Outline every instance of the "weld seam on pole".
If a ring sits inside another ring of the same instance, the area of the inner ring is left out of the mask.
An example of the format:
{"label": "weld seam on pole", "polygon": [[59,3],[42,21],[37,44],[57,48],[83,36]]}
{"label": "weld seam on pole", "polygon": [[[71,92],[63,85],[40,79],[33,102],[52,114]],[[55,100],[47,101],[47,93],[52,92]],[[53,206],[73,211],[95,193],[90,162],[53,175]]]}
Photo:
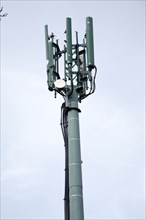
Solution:
{"label": "weld seam on pole", "polygon": [[70,197],[79,196],[77,197],[82,197],[84,196],[79,194],[75,194],[70,196]]}
{"label": "weld seam on pole", "polygon": [[72,185],[68,188],[72,189],[70,188],[77,187],[82,189],[84,188],[80,185]]}
{"label": "weld seam on pole", "polygon": [[80,167],[81,163],[81,161],[80,163],[72,163],[68,166],[79,165]]}
{"label": "weld seam on pole", "polygon": [[72,141],[80,141],[80,139],[78,138],[71,138],[70,137],[69,142]]}

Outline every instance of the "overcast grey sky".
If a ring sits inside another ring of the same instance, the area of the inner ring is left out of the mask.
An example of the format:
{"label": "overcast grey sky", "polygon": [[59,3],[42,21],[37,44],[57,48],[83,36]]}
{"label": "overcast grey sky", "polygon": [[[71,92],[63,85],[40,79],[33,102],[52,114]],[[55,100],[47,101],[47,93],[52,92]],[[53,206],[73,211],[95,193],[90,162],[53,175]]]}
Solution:
{"label": "overcast grey sky", "polygon": [[[45,48],[44,25],[48,24],[49,32],[54,32],[59,41],[60,46],[63,50],[65,36],[64,34],[66,17],[72,17],[73,33],[75,37],[75,31],[79,31],[79,39],[82,40],[85,32],[85,20],[87,16],[93,16],[94,28],[95,59],[98,72],[96,83],[96,92],[81,103],[80,108],[82,112],[80,117],[81,148],[83,164],[83,186],[85,219],[136,219],[140,220],[145,219],[145,137],[144,129],[145,125],[145,82],[145,1],[11,1],[1,1],[4,13],[8,13],[8,16],[1,19],[1,219],[51,219],[63,219],[64,213],[63,203],[64,193],[64,147],[60,125],[60,107],[63,101],[59,96],[55,100],[52,92],[47,91],[46,63]],[[64,71],[62,64],[60,72]]]}

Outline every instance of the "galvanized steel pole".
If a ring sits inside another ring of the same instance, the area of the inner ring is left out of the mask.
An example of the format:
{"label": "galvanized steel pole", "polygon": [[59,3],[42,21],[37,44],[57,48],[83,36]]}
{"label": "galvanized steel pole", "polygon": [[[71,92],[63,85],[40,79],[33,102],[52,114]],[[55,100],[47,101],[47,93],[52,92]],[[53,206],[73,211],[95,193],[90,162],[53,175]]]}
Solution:
{"label": "galvanized steel pole", "polygon": [[69,106],[68,117],[68,142],[69,170],[69,194],[70,214],[70,220],[82,220],[84,219],[83,200],[82,179],[82,175],[81,164],[82,164],[81,160],[80,139],[79,119],[79,115],[78,102],[78,94],[76,90],[77,89],[74,89],[72,95],[68,98],[67,103],[66,102],[68,108]]}

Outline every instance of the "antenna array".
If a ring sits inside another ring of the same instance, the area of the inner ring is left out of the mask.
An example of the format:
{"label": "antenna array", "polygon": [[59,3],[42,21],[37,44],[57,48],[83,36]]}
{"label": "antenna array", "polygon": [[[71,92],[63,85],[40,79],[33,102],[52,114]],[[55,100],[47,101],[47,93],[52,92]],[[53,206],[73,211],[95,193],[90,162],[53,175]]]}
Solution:
{"label": "antenna array", "polygon": [[[61,50],[58,44],[58,40],[55,41],[55,35],[52,33],[49,37],[48,32],[48,27],[49,26],[45,25],[45,33],[46,49],[47,71],[47,77],[48,89],[51,91],[55,91],[55,98],[57,92],[63,96],[71,96],[74,86],[78,92],[78,97],[79,103],[83,99],[92,94],[95,90],[95,79],[97,70],[94,64],[94,53],[93,30],[93,21],[91,17],[86,17],[86,32],[83,39],[83,43],[79,44],[78,39],[78,32],[76,32],[76,43],[72,45],[72,27],[71,18],[67,17],[66,20],[66,29],[65,33],[67,38],[64,40],[65,44],[63,50]],[[64,76],[61,77],[59,71],[59,61],[62,56],[64,56]],[[64,87],[58,88],[56,85],[60,84],[66,85]],[[54,82],[58,81],[58,83]]]}

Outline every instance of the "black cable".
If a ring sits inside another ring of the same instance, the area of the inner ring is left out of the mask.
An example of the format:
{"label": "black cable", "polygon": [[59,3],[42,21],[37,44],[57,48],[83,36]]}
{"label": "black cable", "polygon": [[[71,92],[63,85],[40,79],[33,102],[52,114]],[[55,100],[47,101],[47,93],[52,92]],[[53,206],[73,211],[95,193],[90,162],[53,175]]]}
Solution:
{"label": "black cable", "polygon": [[96,78],[97,72],[97,68],[95,65],[94,68],[95,70],[94,77],[91,77],[90,84],[90,90],[88,94],[81,96],[80,100],[81,98],[81,100],[86,98],[88,96],[94,93],[96,88],[95,80]]}
{"label": "black cable", "polygon": [[64,140],[65,152],[65,187],[64,204],[64,212],[65,220],[69,220],[70,219],[69,202],[69,169],[68,152],[68,119],[67,121],[68,113],[68,108],[65,107],[65,103],[63,103],[61,107],[61,127],[63,135]]}
{"label": "black cable", "polygon": [[63,112],[64,104],[66,103],[63,103],[61,107],[61,116],[60,123],[63,136],[64,141],[65,143],[65,135],[63,123]]}
{"label": "black cable", "polygon": [[94,69],[95,67],[95,72],[93,80],[93,89],[92,93],[94,93],[96,88],[95,79],[96,79],[97,71],[97,67],[95,65]]}
{"label": "black cable", "polygon": [[62,91],[57,90],[59,89],[54,89],[54,91],[55,91],[61,95],[62,95],[64,99],[65,95]]}

